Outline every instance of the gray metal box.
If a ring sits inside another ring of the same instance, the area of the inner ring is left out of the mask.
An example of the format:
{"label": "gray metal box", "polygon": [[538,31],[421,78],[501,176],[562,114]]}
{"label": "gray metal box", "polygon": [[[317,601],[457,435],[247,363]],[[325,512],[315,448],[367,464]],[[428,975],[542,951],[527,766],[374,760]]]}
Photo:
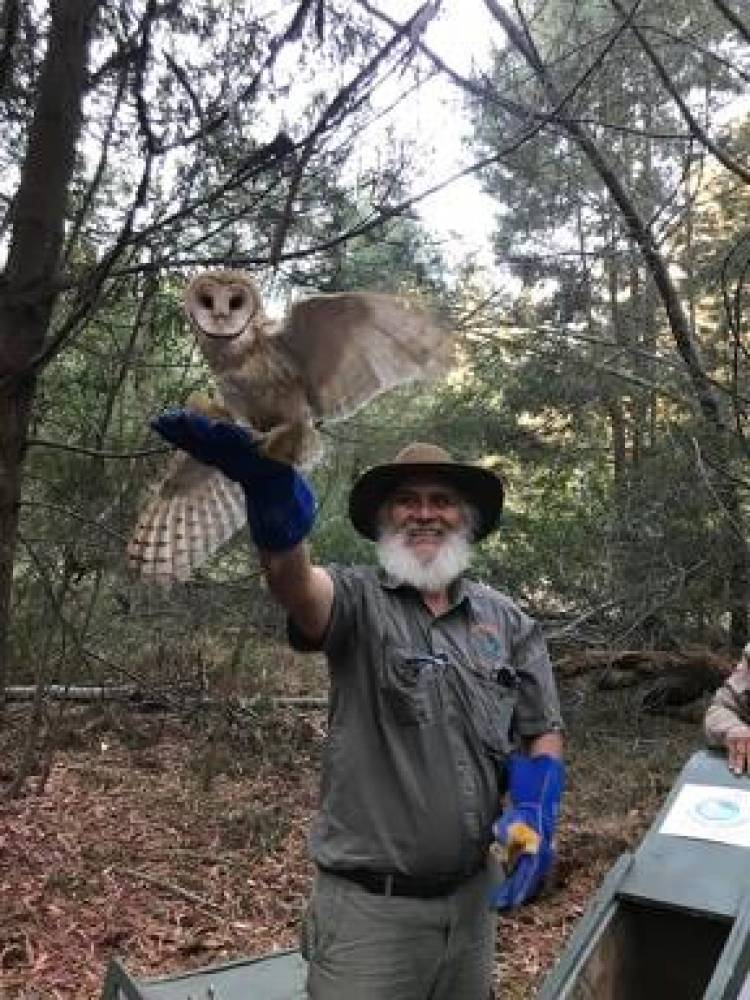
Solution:
{"label": "gray metal box", "polygon": [[101,1000],[306,1000],[306,964],[298,951],[285,951],[256,958],[240,960],[155,979],[136,979],[130,975],[119,961],[113,959],[108,968]]}
{"label": "gray metal box", "polygon": [[537,995],[537,1000],[750,1000],[750,848],[702,839],[694,839],[659,832],[663,822],[685,785],[706,785],[750,791],[750,777],[735,777],[728,769],[725,755],[702,750],[691,757],[678,777],[665,804],[634,854],[624,854],[614,865],[576,928],[557,964]]}

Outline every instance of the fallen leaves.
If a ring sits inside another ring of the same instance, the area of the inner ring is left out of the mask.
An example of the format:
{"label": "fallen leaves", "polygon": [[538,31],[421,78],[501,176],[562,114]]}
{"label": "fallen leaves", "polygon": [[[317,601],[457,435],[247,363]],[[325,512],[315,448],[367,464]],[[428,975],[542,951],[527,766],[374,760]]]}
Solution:
{"label": "fallen leaves", "polygon": [[[323,714],[276,716],[271,730],[279,744],[262,754],[257,736],[221,746],[221,770],[206,783],[198,758],[200,743],[191,727],[176,720],[160,721],[157,742],[134,753],[116,732],[99,732],[56,756],[44,794],[0,805],[0,997],[4,1000],[91,1000],[100,996],[107,962],[116,953],[136,975],[156,975],[296,946],[298,927],[313,875],[306,851],[306,833],[317,802],[317,769],[323,734]],[[623,851],[637,844],[697,735],[669,721],[647,723],[664,727],[630,741],[628,717],[598,696],[588,715],[569,722],[569,781],[560,828],[557,886],[548,896],[500,919],[496,972],[503,1000],[524,1000],[534,995],[609,867]],[[24,724],[20,709],[3,735],[7,758]]]}
{"label": "fallen leaves", "polygon": [[[61,753],[53,767],[44,795],[0,805],[0,995],[4,1000],[99,997],[109,956],[118,952],[140,975],[167,971],[295,944],[296,921],[306,898],[312,873],[304,848],[305,831],[316,796],[314,769],[310,763],[281,774],[271,765],[255,760],[255,774],[240,778],[219,777],[208,792],[199,791],[189,761],[192,740],[190,730],[175,724],[172,735],[160,741],[157,754],[164,767],[143,772],[132,767],[131,754],[111,736],[107,746]],[[227,817],[241,812],[250,827],[236,845],[223,828]],[[261,803],[256,826],[251,822],[251,803]],[[274,832],[274,815],[282,831]]]}

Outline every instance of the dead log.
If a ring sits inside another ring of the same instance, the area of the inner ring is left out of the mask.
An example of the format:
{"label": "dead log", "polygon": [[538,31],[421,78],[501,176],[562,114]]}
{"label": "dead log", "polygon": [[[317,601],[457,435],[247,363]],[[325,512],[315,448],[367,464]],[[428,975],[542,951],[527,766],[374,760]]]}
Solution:
{"label": "dead log", "polygon": [[[44,697],[58,701],[70,701],[86,703],[105,701],[124,701],[137,700],[144,696],[135,685],[58,685],[54,684],[44,687],[43,692]],[[9,702],[23,702],[33,700],[38,690],[36,686],[10,686],[5,688],[5,700]]]}
{"label": "dead log", "polygon": [[[152,710],[160,707],[166,709],[170,707],[170,699],[157,692],[150,692],[135,685],[53,685],[44,688],[43,697],[56,701],[71,701],[79,703],[113,702],[126,703],[137,708],[142,707]],[[234,699],[234,703],[241,709],[251,708],[261,700],[270,701],[274,706],[304,709],[325,709],[328,703],[327,698],[315,696],[265,696],[261,698],[255,697]],[[10,686],[5,689],[5,701],[10,702],[25,702],[32,701],[37,693],[37,686]],[[214,698],[198,696],[196,700],[201,705],[208,707],[219,707],[222,701]]]}
{"label": "dead log", "polygon": [[643,649],[635,650],[585,650],[571,654],[557,663],[558,677],[569,678],[592,672],[594,686],[602,692],[630,688],[640,688],[636,698],[641,710],[648,713],[664,715],[693,724],[701,721],[711,694],[720,686],[734,668],[736,660],[727,653],[717,653],[704,648],[689,648],[684,650],[672,651]]}
{"label": "dead log", "polygon": [[[718,653],[702,648],[690,648],[685,650],[673,651],[645,649],[631,650],[620,650],[608,649],[579,651],[560,658],[556,663],[556,673],[561,678],[574,677],[592,671],[601,670],[612,674],[614,678],[626,672],[635,674],[640,679],[678,673],[692,674],[702,677],[715,688],[722,682],[735,666],[736,659],[726,653]],[[612,687],[626,686],[618,684],[615,678]]]}

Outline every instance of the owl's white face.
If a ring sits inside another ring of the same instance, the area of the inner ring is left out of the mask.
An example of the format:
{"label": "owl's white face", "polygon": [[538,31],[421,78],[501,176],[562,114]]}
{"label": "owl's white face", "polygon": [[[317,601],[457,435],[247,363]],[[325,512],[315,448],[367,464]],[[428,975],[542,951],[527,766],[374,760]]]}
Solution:
{"label": "owl's white face", "polygon": [[185,309],[192,323],[198,332],[208,338],[216,340],[233,340],[243,334],[255,320],[259,319],[260,299],[257,290],[251,281],[243,275],[229,272],[210,272],[197,276],[188,286],[185,293]]}

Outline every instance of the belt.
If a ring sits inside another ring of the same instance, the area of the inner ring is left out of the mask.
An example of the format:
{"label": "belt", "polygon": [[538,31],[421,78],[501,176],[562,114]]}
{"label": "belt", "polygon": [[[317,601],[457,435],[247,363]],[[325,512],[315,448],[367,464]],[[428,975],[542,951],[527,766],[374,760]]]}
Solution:
{"label": "belt", "polygon": [[431,899],[447,896],[456,890],[476,873],[447,877],[443,875],[432,877],[423,876],[415,877],[398,874],[381,873],[365,869],[336,869],[321,867],[322,871],[356,884],[373,894],[424,899]]}

